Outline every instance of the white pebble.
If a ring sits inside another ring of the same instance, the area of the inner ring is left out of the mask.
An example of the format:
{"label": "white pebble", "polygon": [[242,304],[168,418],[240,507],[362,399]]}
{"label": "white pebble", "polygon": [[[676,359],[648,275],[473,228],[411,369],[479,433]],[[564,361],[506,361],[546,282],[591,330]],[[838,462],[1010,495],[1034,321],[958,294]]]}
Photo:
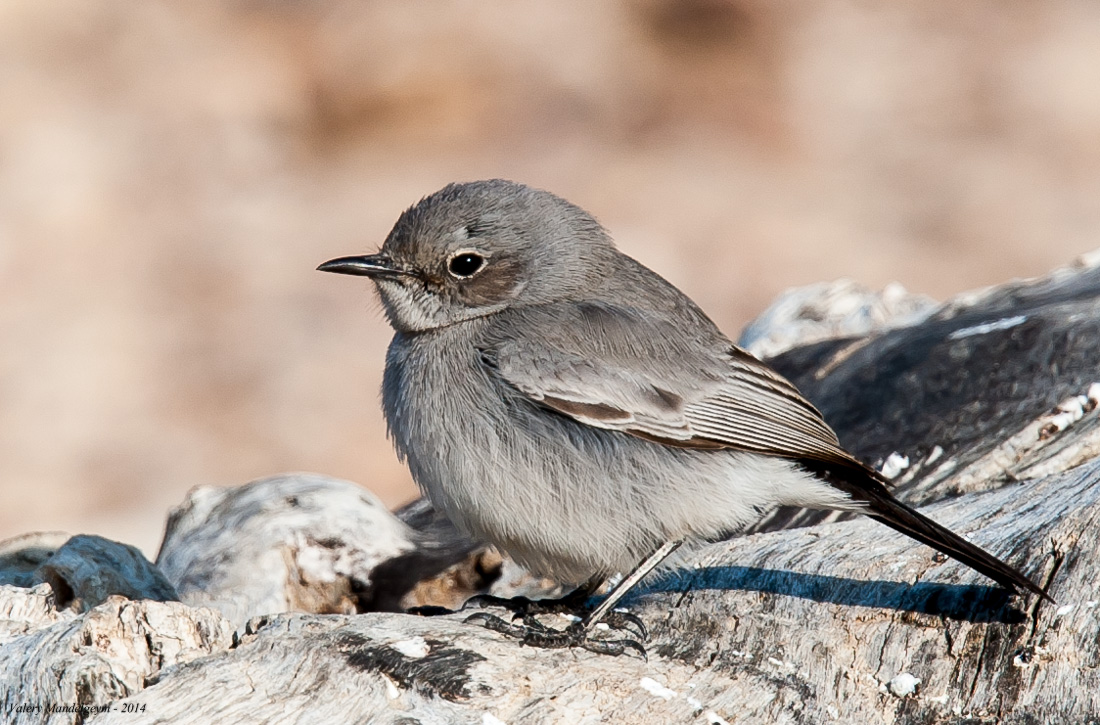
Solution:
{"label": "white pebble", "polygon": [[897,675],[887,683],[887,688],[890,693],[898,697],[905,697],[915,694],[922,680],[909,673],[904,672]]}
{"label": "white pebble", "polygon": [[1071,412],[1061,412],[1054,415],[1048,420],[1048,424],[1054,427],[1056,431],[1062,431],[1066,429],[1082,417]]}
{"label": "white pebble", "polygon": [[425,657],[430,651],[430,647],[426,641],[421,637],[418,636],[392,643],[390,646],[405,656],[410,658],[417,659]]}
{"label": "white pebble", "polygon": [[1058,410],[1075,416],[1075,420],[1079,420],[1084,414],[1084,409],[1088,403],[1088,398],[1083,395],[1078,395],[1064,400],[1056,406]]}
{"label": "white pebble", "polygon": [[904,470],[909,467],[910,463],[908,456],[904,456],[896,452],[890,454],[882,465],[880,471],[886,479],[892,479],[896,477]]}
{"label": "white pebble", "polygon": [[640,681],[640,686],[652,695],[659,697],[667,701],[677,696],[676,692],[662,685],[651,678],[647,677],[643,677]]}

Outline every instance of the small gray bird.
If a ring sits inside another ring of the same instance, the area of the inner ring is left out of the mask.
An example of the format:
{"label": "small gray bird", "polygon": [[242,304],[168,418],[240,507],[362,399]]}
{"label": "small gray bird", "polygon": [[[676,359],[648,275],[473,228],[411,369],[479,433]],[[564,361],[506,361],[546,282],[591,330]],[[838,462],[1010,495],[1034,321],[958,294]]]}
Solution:
{"label": "small gray bird", "polygon": [[[863,513],[954,558],[1014,591],[1045,592],[1015,569],[893,498],[882,476],[846,452],[817,409],[770,367],[734,345],[688,297],[651,270],[616,250],[604,229],[587,212],[552,194],[504,180],[451,184],[403,212],[378,254],[333,259],[318,269],[372,278],[395,333],[387,354],[382,401],[390,435],[424,494],[462,530],[499,548],[531,571],[567,583],[592,585],[615,573],[636,570],[572,632],[585,635],[633,585],[683,541],[722,539],[761,519],[767,511],[782,505]],[[560,640],[532,634],[525,641],[550,644]]]}

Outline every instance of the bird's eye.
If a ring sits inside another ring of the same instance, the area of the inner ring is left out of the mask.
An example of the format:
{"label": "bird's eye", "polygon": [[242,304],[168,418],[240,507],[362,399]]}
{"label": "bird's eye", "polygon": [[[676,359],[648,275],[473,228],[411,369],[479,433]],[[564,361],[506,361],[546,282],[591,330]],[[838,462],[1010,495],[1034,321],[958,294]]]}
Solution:
{"label": "bird's eye", "polygon": [[454,276],[460,278],[467,278],[473,275],[481,269],[485,261],[484,257],[474,252],[461,252],[450,259],[448,266],[449,272]]}

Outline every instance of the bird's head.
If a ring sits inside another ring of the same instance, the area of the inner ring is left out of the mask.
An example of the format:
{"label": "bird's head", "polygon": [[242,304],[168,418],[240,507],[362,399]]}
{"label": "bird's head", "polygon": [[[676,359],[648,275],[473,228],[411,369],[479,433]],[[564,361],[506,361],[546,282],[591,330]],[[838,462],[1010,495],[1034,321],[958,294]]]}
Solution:
{"label": "bird's head", "polygon": [[488,315],[510,307],[546,303],[575,297],[599,284],[615,251],[610,239],[595,219],[583,210],[550,193],[501,179],[449,185],[417,203],[402,214],[377,254],[332,259],[317,268],[323,271],[368,276],[375,282],[391,325],[398,331],[409,332],[429,330]]}

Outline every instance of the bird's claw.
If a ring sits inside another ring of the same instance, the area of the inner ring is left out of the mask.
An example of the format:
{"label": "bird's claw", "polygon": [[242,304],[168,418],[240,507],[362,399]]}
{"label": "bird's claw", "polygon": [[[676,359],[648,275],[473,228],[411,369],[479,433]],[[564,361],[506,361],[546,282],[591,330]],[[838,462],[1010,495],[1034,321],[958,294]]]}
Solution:
{"label": "bird's claw", "polygon": [[634,631],[642,641],[648,640],[648,630],[642,620],[636,615],[629,612],[613,610],[604,616],[601,621],[606,624],[612,629],[617,630],[625,630],[630,631],[632,625],[635,629]]}
{"label": "bird's claw", "polygon": [[637,652],[643,659],[647,659],[646,651],[638,641],[631,639],[604,640],[591,638],[580,621],[574,622],[562,631],[545,626],[532,615],[522,616],[522,624],[506,621],[498,616],[483,612],[476,612],[465,619],[465,623],[478,624],[491,630],[519,640],[522,645],[547,649],[556,649],[578,647],[599,654],[618,656],[629,650]]}

